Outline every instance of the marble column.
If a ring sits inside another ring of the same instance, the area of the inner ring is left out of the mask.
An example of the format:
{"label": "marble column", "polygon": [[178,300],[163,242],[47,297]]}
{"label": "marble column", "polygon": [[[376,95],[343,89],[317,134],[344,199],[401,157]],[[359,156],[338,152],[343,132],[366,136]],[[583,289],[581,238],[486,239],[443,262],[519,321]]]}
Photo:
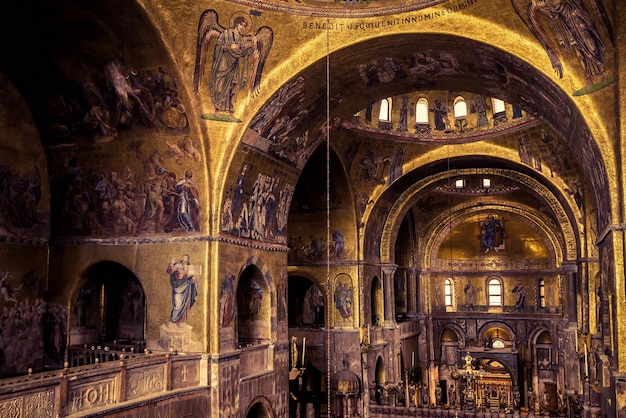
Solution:
{"label": "marble column", "polygon": [[396,325],[395,314],[395,303],[394,280],[394,276],[397,265],[386,265],[381,267],[381,270],[383,274],[384,297],[385,305],[384,309],[385,321],[385,325]]}

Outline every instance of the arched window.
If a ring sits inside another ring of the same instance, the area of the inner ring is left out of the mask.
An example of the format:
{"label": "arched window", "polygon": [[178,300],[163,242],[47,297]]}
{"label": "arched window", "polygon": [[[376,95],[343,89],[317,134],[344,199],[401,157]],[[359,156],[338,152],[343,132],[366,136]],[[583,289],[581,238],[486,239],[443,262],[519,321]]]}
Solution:
{"label": "arched window", "polygon": [[505,346],[504,342],[500,339],[495,339],[492,343],[492,347],[495,348],[505,348]]}
{"label": "arched window", "polygon": [[453,284],[452,279],[448,278],[447,278],[444,283],[444,302],[446,306],[452,306],[454,297],[453,296]]}
{"label": "arched window", "polygon": [[490,278],[488,281],[487,286],[488,306],[503,306],[503,300],[502,283],[500,279],[496,278]]}
{"label": "arched window", "polygon": [[379,113],[379,121],[388,122],[392,121],[391,120],[391,98],[387,98],[382,100],[381,101]]}
{"label": "arched window", "polygon": [[461,118],[466,118],[467,116],[467,105],[465,100],[462,96],[458,96],[454,101],[454,117],[458,119]]}
{"label": "arched window", "polygon": [[416,117],[415,122],[418,124],[428,124],[428,100],[425,98],[421,98],[417,100],[416,109]]}
{"label": "arched window", "polygon": [[493,98],[492,97],[493,111],[494,116],[505,112],[505,103],[501,99]]}
{"label": "arched window", "polygon": [[539,306],[539,308],[545,308],[546,306],[545,293],[545,281],[543,278],[539,278],[538,283]]}

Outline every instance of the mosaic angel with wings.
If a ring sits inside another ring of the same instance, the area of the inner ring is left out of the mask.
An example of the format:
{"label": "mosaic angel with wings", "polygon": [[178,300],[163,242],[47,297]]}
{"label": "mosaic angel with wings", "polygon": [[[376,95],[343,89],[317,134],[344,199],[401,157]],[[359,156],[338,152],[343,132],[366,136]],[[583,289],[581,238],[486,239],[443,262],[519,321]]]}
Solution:
{"label": "mosaic angel with wings", "polygon": [[[576,56],[584,70],[588,89],[593,82],[606,83],[606,48],[597,26],[581,0],[511,0],[512,5],[522,20],[541,44],[546,52],[555,71],[560,79],[563,75],[563,68],[557,47],[552,39],[556,40],[561,49]],[[590,0],[594,14],[602,24],[608,33],[612,35],[612,27],[600,0]]]}
{"label": "mosaic angel with wings", "polygon": [[237,90],[247,89],[253,97],[258,94],[262,72],[268,55],[272,46],[274,33],[269,26],[261,26],[254,35],[248,34],[250,25],[249,16],[240,13],[231,19],[231,28],[224,28],[218,22],[218,13],[211,8],[203,12],[200,17],[198,27],[196,59],[194,73],[194,92],[198,92],[199,85],[204,75],[209,47],[215,39],[215,45],[211,69],[208,81],[208,90],[215,109],[214,116],[216,120],[239,121],[234,115],[234,103]]}

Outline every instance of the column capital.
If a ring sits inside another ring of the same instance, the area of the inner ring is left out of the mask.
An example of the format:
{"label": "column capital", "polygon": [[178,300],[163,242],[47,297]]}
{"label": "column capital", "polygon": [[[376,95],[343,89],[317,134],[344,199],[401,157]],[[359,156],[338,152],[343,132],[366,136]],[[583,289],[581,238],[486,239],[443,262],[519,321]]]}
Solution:
{"label": "column capital", "polygon": [[387,264],[381,266],[381,271],[382,271],[384,275],[392,275],[394,274],[398,267],[398,265],[394,264]]}

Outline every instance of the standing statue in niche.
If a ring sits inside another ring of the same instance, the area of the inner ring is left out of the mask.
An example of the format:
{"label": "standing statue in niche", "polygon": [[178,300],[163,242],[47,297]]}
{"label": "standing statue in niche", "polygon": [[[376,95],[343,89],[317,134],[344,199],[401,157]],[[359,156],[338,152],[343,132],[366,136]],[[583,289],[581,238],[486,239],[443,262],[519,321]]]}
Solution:
{"label": "standing statue in niche", "polygon": [[169,263],[166,269],[166,273],[170,275],[170,282],[172,290],[172,310],[170,316],[170,321],[178,324],[186,322],[190,310],[196,300],[198,293],[198,287],[197,280],[195,276],[195,266],[191,265],[189,254],[184,254],[182,259],[178,261],[173,261]]}
{"label": "standing statue in niche", "polygon": [[[267,26],[260,27],[253,36],[246,33],[251,29],[250,17],[240,12],[232,20],[230,28],[224,28],[218,22],[218,13],[212,9],[208,9],[201,14],[198,25],[196,57],[193,84],[194,92],[198,92],[199,85],[204,74],[208,48],[212,40],[216,39],[210,76],[208,82],[208,88],[215,110],[210,119],[235,122],[239,122],[234,113],[235,98],[237,90],[247,88],[252,96],[256,96],[259,91],[261,77],[266,60],[272,46],[274,34],[271,28]],[[221,113],[227,113],[226,119]]]}

